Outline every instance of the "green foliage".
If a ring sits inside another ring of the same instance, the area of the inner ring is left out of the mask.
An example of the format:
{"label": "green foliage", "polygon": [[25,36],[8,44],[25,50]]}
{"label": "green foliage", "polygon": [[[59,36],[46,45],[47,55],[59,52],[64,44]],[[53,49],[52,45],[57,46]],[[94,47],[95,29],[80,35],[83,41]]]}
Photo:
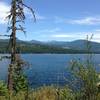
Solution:
{"label": "green foliage", "polygon": [[7,94],[8,90],[7,89],[7,85],[2,81],[0,81],[0,96],[8,95]]}
{"label": "green foliage", "polygon": [[26,91],[28,87],[28,84],[25,76],[21,74],[22,75],[16,75],[14,78],[14,91],[17,92],[22,91]]}
{"label": "green foliage", "polygon": [[74,61],[73,60],[71,69],[74,75],[76,80],[73,82],[77,82],[75,83],[79,85],[77,86],[80,87],[78,93],[75,95],[77,95],[77,99],[80,100],[80,99],[83,100],[96,100],[96,98],[98,94],[98,89],[97,84],[99,81],[97,73],[92,63],[88,62],[85,63],[85,64],[79,61]]}
{"label": "green foliage", "polygon": [[26,91],[28,87],[28,82],[26,77],[23,72],[23,68],[24,68],[26,63],[21,59],[19,55],[16,55],[16,65],[14,67],[13,75],[14,85],[13,86],[14,90],[16,93],[20,91]]}
{"label": "green foliage", "polygon": [[0,100],[9,100],[9,96],[10,98],[10,100],[100,100],[100,94],[99,92],[97,96],[96,94],[96,98],[86,98],[85,95],[83,96],[84,93],[81,91],[77,92],[70,89],[70,87],[65,87],[59,88],[59,96],[57,92],[58,92],[56,87],[52,86],[43,86],[45,87],[38,88],[34,90],[30,89],[32,90],[28,90],[28,94],[27,95],[27,91],[20,91],[15,94],[16,93],[13,93],[9,95],[4,96],[0,96]]}
{"label": "green foliage", "polygon": [[[71,65],[70,70],[74,78],[75,79],[71,82],[70,86],[71,84],[70,88],[73,88],[73,91],[75,95],[75,98],[73,99],[78,100],[98,100],[98,96],[99,92],[97,84],[98,84],[99,80],[99,78],[94,65],[93,62],[92,55],[92,51],[91,54],[89,53],[91,50],[90,40],[91,40],[93,35],[89,38],[87,35],[87,40],[86,47],[88,52],[85,63],[83,60],[83,62],[80,60],[73,60],[71,61]],[[66,91],[64,94],[67,93]]]}

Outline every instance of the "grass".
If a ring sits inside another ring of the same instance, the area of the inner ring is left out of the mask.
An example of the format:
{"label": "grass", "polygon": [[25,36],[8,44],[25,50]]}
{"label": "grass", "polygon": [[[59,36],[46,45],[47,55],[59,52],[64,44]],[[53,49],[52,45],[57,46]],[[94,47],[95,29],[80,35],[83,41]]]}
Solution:
{"label": "grass", "polygon": [[65,87],[57,89],[56,87],[52,86],[44,86],[42,87],[34,90],[30,90],[27,92],[28,91],[24,92],[18,92],[18,93],[14,95],[14,92],[12,95],[0,96],[0,100],[74,100],[74,93],[69,88]]}
{"label": "grass", "polygon": [[[6,96],[0,96],[0,100],[78,100],[80,99],[76,99],[76,94],[70,89],[66,87],[64,88],[59,89],[59,94],[58,96],[57,89],[55,87],[51,86],[44,86],[46,87],[42,87],[35,90],[31,90],[27,92],[29,93],[25,92],[20,92],[14,95],[15,94],[13,94],[9,96],[10,95]],[[100,92],[97,97],[98,98],[93,100],[100,100]],[[87,100],[89,99],[85,99],[83,100]]]}

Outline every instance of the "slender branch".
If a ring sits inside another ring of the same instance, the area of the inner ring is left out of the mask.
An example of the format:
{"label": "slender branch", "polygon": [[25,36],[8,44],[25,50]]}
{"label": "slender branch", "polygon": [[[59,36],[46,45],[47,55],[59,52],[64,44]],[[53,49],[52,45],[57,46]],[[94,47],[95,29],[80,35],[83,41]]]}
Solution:
{"label": "slender branch", "polygon": [[25,32],[24,29],[20,24],[18,29],[17,27],[16,30],[20,30],[21,31],[25,34],[26,34],[26,30]]}
{"label": "slender branch", "polygon": [[23,5],[23,6],[29,9],[32,13],[34,20],[34,22],[36,22],[36,18],[35,13],[32,8],[24,4]]}

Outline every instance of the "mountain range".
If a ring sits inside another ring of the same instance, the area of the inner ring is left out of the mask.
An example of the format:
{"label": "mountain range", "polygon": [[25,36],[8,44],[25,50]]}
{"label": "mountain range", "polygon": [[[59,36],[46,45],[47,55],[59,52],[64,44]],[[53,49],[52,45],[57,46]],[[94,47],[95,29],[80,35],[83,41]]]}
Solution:
{"label": "mountain range", "polygon": [[31,43],[35,44],[34,43],[46,45],[56,47],[58,47],[66,49],[81,50],[79,51],[84,50],[86,51],[88,48],[87,46],[89,46],[91,51],[94,52],[100,52],[100,43],[91,41],[83,40],[77,40],[69,42],[63,41],[54,41],[42,42],[33,40],[29,42]]}
{"label": "mountain range", "polygon": [[[94,42],[90,42],[92,41],[87,42],[86,40],[78,40],[69,42],[63,41],[46,41],[48,42],[40,41],[33,40],[29,41],[24,41],[17,39],[17,52],[26,53],[87,53],[88,49],[87,51],[87,43],[89,48],[90,48],[90,52],[96,53],[100,53],[100,43]],[[8,53],[10,52],[10,48],[9,41],[8,39],[0,39],[0,53]]]}

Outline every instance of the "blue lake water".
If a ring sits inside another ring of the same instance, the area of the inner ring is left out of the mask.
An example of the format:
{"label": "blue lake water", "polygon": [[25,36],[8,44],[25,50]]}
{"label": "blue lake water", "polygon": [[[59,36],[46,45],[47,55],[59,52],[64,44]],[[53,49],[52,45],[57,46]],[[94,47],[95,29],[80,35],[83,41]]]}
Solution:
{"label": "blue lake water", "polygon": [[[79,59],[83,61],[85,61],[87,56],[86,54],[24,54],[20,56],[31,65],[30,67],[25,70],[26,75],[27,74],[29,81],[30,85],[34,87],[36,87],[44,85],[58,84],[62,85],[66,84],[67,81],[66,81],[67,78],[71,78],[70,74],[68,70],[68,68],[70,65],[70,61],[74,59]],[[8,65],[10,61],[7,59],[2,59],[4,60],[0,61],[0,80],[7,80],[7,75]],[[95,54],[94,56],[93,54],[93,61],[97,71],[100,71],[100,56],[99,54]],[[2,56],[1,54],[0,56]],[[66,76],[66,79],[65,78]]]}

